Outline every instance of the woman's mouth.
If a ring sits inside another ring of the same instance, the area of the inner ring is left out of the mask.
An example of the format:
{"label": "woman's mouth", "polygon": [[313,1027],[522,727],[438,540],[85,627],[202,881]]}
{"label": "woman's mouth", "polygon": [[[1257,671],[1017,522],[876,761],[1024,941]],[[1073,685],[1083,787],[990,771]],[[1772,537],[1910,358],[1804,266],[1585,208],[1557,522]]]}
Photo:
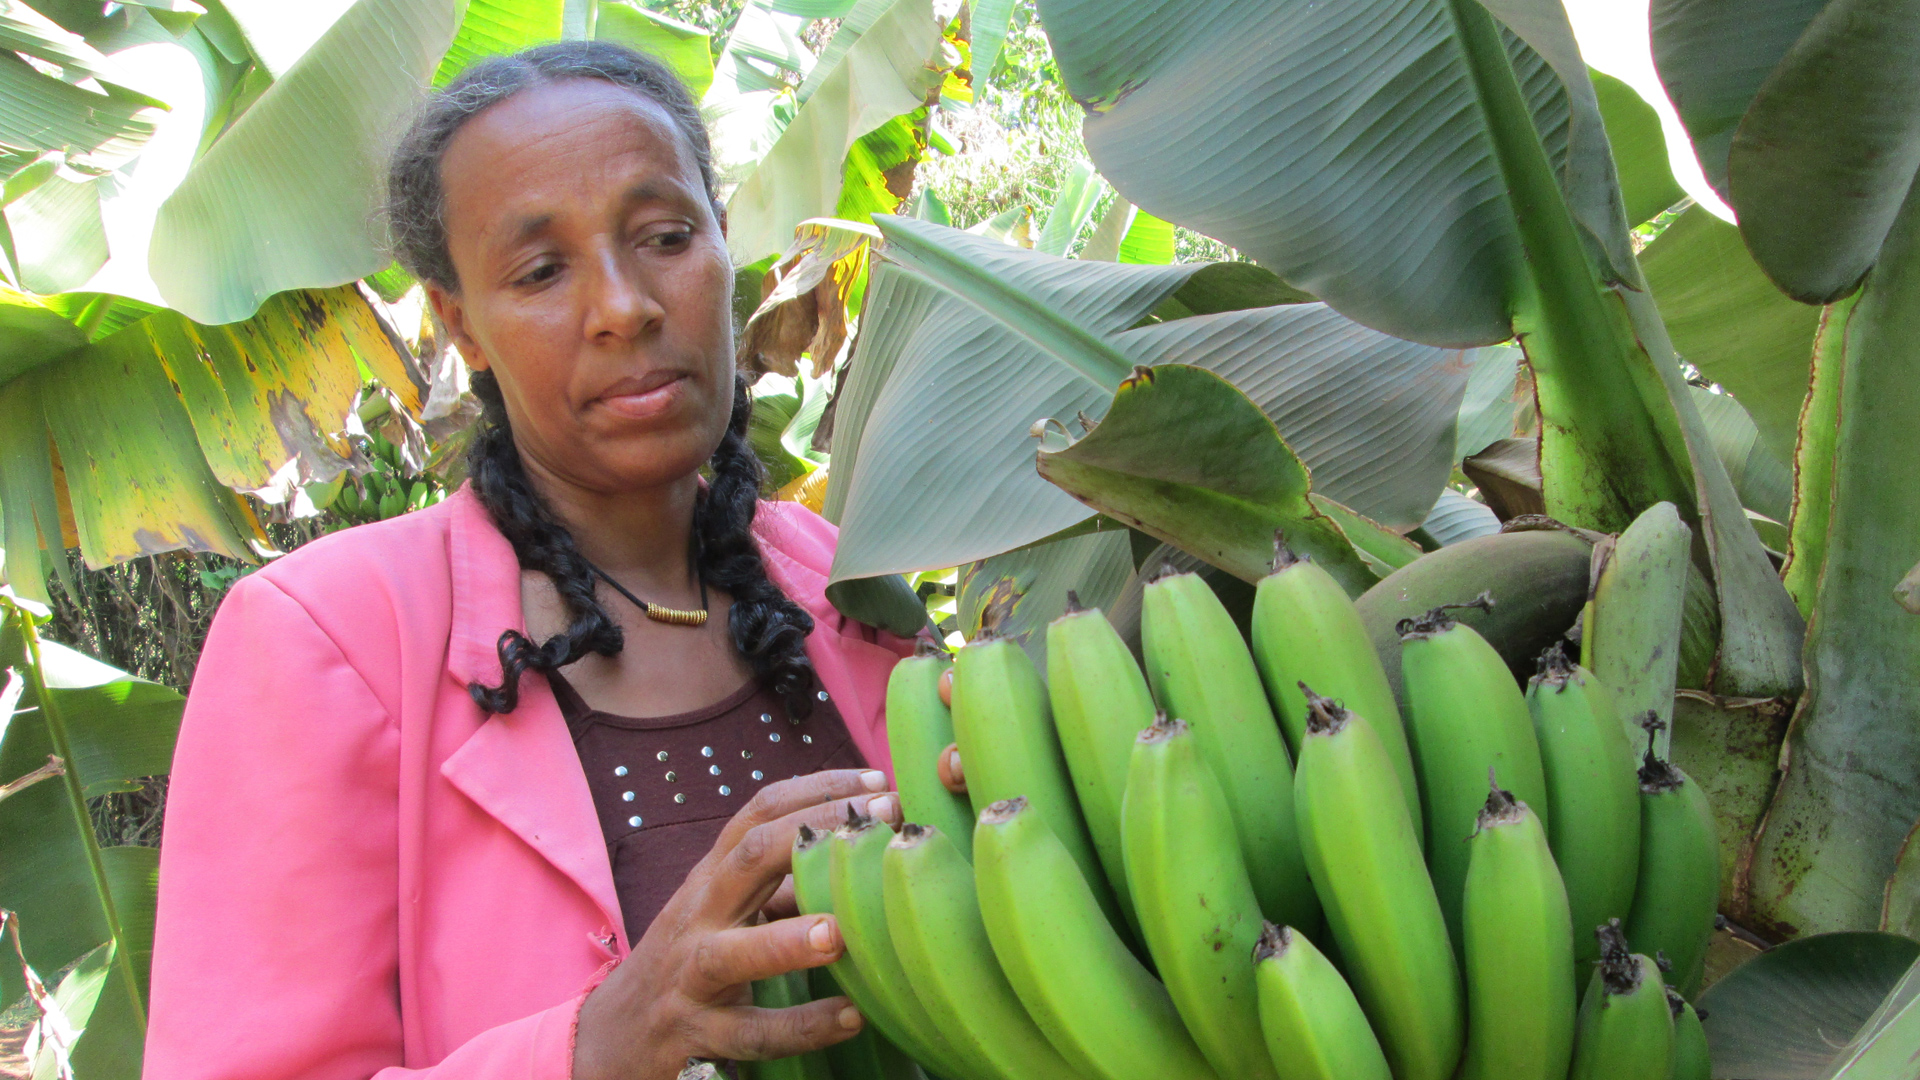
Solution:
{"label": "woman's mouth", "polygon": [[670,410],[684,394],[687,375],[681,372],[656,372],[643,377],[631,377],[620,380],[597,398],[598,403],[622,418],[636,420],[656,417]]}

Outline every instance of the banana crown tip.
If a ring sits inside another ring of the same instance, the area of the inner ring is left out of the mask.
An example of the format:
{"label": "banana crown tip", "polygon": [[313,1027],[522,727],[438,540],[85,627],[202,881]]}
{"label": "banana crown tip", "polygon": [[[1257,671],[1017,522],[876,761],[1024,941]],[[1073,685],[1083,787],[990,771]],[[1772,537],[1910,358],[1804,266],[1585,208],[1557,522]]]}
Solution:
{"label": "banana crown tip", "polygon": [[1307,732],[1311,734],[1331,734],[1344,727],[1351,713],[1337,700],[1317,694],[1303,681],[1297,684],[1305,697],[1308,710],[1306,721]]}
{"label": "banana crown tip", "polygon": [[915,823],[905,823],[895,838],[891,841],[889,846],[906,849],[915,848],[928,841],[937,831],[934,827]]}
{"label": "banana crown tip", "polygon": [[1596,927],[1595,933],[1600,949],[1599,967],[1602,975],[1604,992],[1614,996],[1630,994],[1639,989],[1642,979],[1642,968],[1631,951],[1618,918],[1612,918],[1605,924]]}
{"label": "banana crown tip", "polygon": [[1028,801],[1024,796],[1017,796],[1012,798],[995,801],[987,806],[979,815],[980,824],[1002,824],[1012,819],[1027,809]]}
{"label": "banana crown tip", "polygon": [[836,832],[848,836],[855,835],[873,826],[877,820],[856,810],[852,803],[848,803],[846,821]]}
{"label": "banana crown tip", "polygon": [[822,838],[822,834],[803,823],[798,826],[796,833],[795,851],[805,850],[815,844]]}
{"label": "banana crown tip", "polygon": [[1154,745],[1187,733],[1190,729],[1185,721],[1177,719],[1170,719],[1164,711],[1157,711],[1153,723],[1140,731],[1136,738],[1137,743],[1145,745]]}
{"label": "banana crown tip", "polygon": [[1178,569],[1170,559],[1163,561],[1151,574],[1148,579],[1148,585],[1155,584],[1167,579],[1192,573]]}
{"label": "banana crown tip", "polygon": [[1459,622],[1450,613],[1471,609],[1490,613],[1496,604],[1490,591],[1482,591],[1478,596],[1466,602],[1440,605],[1417,617],[1402,619],[1396,625],[1396,631],[1402,639],[1432,637],[1451,629]]}
{"label": "banana crown tip", "polygon": [[1253,959],[1258,962],[1282,956],[1292,947],[1294,932],[1290,926],[1278,925],[1271,922],[1265,922],[1253,950]]}
{"label": "banana crown tip", "polygon": [[1513,793],[1499,787],[1494,768],[1489,768],[1490,795],[1476,819],[1476,830],[1518,823],[1529,812],[1526,804],[1517,799]]}
{"label": "banana crown tip", "polygon": [[1687,1004],[1684,998],[1675,990],[1671,987],[1664,987],[1671,1015],[1675,1020],[1679,1019],[1684,1012]]}
{"label": "banana crown tip", "polygon": [[1307,557],[1297,553],[1287,545],[1284,530],[1276,530],[1274,538],[1274,553],[1270,564],[1270,571],[1276,574],[1300,562],[1307,561]]}
{"label": "banana crown tip", "polygon": [[1086,610],[1079,597],[1076,590],[1068,589],[1066,596],[1067,603],[1065,610],[1065,614],[1076,614]]}
{"label": "banana crown tip", "polygon": [[1565,640],[1556,641],[1545,650],[1538,659],[1536,673],[1530,681],[1534,685],[1545,684],[1557,690],[1564,690],[1567,683],[1575,677],[1577,668],[1566,652]]}
{"label": "banana crown tip", "polygon": [[949,658],[951,653],[944,644],[936,640],[922,637],[916,640],[914,657],[918,659],[931,658]]}
{"label": "banana crown tip", "polygon": [[1637,774],[1642,792],[1648,795],[1664,794],[1678,790],[1685,785],[1686,777],[1675,766],[1657,756],[1650,744]]}

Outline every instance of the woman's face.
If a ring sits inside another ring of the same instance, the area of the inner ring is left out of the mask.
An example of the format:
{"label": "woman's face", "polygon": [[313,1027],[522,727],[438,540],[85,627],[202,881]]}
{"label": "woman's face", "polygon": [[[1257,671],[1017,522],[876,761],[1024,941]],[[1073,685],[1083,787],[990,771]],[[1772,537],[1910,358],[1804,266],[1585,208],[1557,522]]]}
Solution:
{"label": "woman's face", "polygon": [[449,251],[460,282],[457,294],[429,285],[431,300],[469,365],[496,374],[520,452],[536,475],[606,494],[688,480],[719,444],[731,410],[734,374],[730,298],[732,275],[723,229],[687,141],[658,103],[602,80],[572,79],[532,88],[484,111],[456,132],[441,162]]}

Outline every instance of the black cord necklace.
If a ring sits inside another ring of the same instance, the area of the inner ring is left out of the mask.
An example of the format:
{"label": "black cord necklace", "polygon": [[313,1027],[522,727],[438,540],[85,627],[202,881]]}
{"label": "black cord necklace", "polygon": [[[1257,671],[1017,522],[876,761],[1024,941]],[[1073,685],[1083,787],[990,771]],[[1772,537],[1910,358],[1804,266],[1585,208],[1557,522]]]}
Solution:
{"label": "black cord necklace", "polygon": [[676,609],[640,599],[597,566],[588,563],[594,574],[643,611],[650,620],[666,624],[696,627],[704,625],[709,619],[709,605],[706,584],[703,577],[700,581],[700,606],[699,610]]}

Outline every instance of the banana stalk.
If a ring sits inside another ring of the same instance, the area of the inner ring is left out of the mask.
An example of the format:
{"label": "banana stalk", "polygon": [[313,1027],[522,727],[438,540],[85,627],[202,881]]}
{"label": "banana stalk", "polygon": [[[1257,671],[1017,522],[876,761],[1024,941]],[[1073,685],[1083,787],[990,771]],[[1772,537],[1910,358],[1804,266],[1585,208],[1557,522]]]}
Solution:
{"label": "banana stalk", "polygon": [[1303,934],[1267,923],[1254,951],[1255,974],[1261,1026],[1269,1056],[1281,1080],[1393,1080],[1387,1060],[1360,1004],[1338,970]]}
{"label": "banana stalk", "polygon": [[[740,1062],[742,1075],[747,1080],[836,1080],[824,1052],[816,1051],[784,1058]],[[753,1006],[765,1009],[781,1009],[805,1004],[813,1000],[809,990],[807,972],[800,970],[753,982],[751,990]]]}
{"label": "banana stalk", "polygon": [[1367,718],[1392,757],[1417,834],[1424,838],[1419,793],[1410,750],[1394,692],[1357,608],[1334,578],[1311,559],[1295,555],[1277,535],[1272,573],[1257,584],[1252,614],[1251,649],[1270,701],[1292,751],[1297,755],[1306,727],[1307,705],[1298,687],[1303,681]]}
{"label": "banana stalk", "polygon": [[833,907],[846,952],[869,990],[881,1000],[892,1021],[882,1025],[887,1036],[914,1057],[946,1076],[969,1078],[988,1075],[983,1061],[947,1040],[914,993],[893,946],[885,915],[882,877],[884,852],[893,835],[891,828],[871,818],[850,814],[848,823],[833,834],[829,844],[829,878]]}
{"label": "banana stalk", "polygon": [[1642,807],[1640,858],[1637,889],[1626,925],[1628,938],[1649,955],[1664,956],[1671,966],[1673,985],[1683,994],[1695,993],[1702,979],[1707,946],[1713,932],[1719,897],[1719,847],[1715,822],[1706,794],[1683,771],[1649,751],[1639,774]]}
{"label": "banana stalk", "polygon": [[1021,798],[990,805],[977,822],[974,846],[975,879],[982,918],[993,949],[1011,986],[1043,1033],[1080,1076],[1093,1080],[1218,1080],[1186,1030],[1164,987],[1144,968],[1106,920],[1074,857],[1052,833],[1045,819]]}
{"label": "banana stalk", "polygon": [[939,699],[938,680],[951,665],[943,649],[923,639],[916,648],[915,656],[896,663],[888,682],[885,707],[887,735],[904,820],[938,828],[956,844],[963,855],[970,855],[973,815],[966,796],[953,794],[941,783],[938,773],[939,756],[954,739],[954,727],[948,707]]}
{"label": "banana stalk", "polygon": [[1486,795],[1489,769],[1550,828],[1552,820],[1539,748],[1525,698],[1500,655],[1474,630],[1454,620],[1447,612],[1460,607],[1491,607],[1493,599],[1485,594],[1468,605],[1448,605],[1400,624],[1408,729],[1425,812],[1426,846],[1433,882],[1454,943],[1461,943],[1461,903],[1472,838]]}
{"label": "banana stalk", "polygon": [[1294,792],[1307,863],[1354,992],[1368,1016],[1398,1080],[1448,1080],[1459,1059],[1464,1035],[1459,971],[1432,880],[1428,877],[1388,751],[1362,717],[1303,687],[1310,711]]}
{"label": "banana stalk", "polygon": [[1571,1059],[1576,1015],[1573,938],[1567,894],[1549,847],[1546,832],[1527,805],[1494,786],[1479,818],[1463,895],[1464,958],[1469,1021],[1464,1062],[1456,1080],[1564,1080]]}
{"label": "banana stalk", "polygon": [[1708,1042],[1698,1012],[1675,991],[1668,987],[1667,994],[1670,1014],[1674,1024],[1673,1048],[1669,1073],[1671,1080],[1711,1080]]}
{"label": "banana stalk", "polygon": [[1529,683],[1527,702],[1538,741],[1549,801],[1556,811],[1547,837],[1564,883],[1571,911],[1576,962],[1582,975],[1599,954],[1592,930],[1610,919],[1626,917],[1632,905],[1640,852],[1640,796],[1635,759],[1607,687],[1586,670],[1571,663],[1557,643],[1541,658],[1539,673]]}
{"label": "banana stalk", "polygon": [[1186,722],[1161,718],[1138,736],[1133,751],[1123,810],[1123,838],[1128,879],[1145,939],[1159,973],[1189,1033],[1219,1075],[1257,1080],[1279,1080],[1263,1043],[1253,969],[1247,961],[1263,927],[1259,904],[1241,856],[1231,811]]}
{"label": "banana stalk", "polygon": [[1581,1002],[1570,1080],[1668,1080],[1675,1028],[1659,970],[1652,958],[1630,952],[1617,920],[1599,929],[1601,957]]}
{"label": "banana stalk", "polygon": [[1061,1080],[1075,1074],[1027,1014],[994,957],[980,913],[971,867],[958,848],[937,830],[909,823],[887,848],[883,862],[884,900],[891,937],[912,989],[935,1022],[951,1041],[968,1044],[992,1067],[989,1076],[1013,1080]]}
{"label": "banana stalk", "polygon": [[[1692,532],[1671,502],[1658,502],[1641,513],[1617,539],[1599,572],[1581,625],[1582,665],[1595,674],[1613,693],[1628,734],[1637,741],[1639,719],[1652,711],[1670,732],[1682,630]],[[1666,757],[1670,734],[1658,738],[1658,753]]]}
{"label": "banana stalk", "polygon": [[1279,924],[1313,927],[1319,920],[1314,894],[1306,877],[1294,815],[1291,763],[1251,656],[1236,626],[1209,586],[1195,573],[1169,573],[1144,587],[1142,602],[1142,638],[1148,678],[1158,702],[1168,715],[1189,723],[1233,813],[1242,855],[1263,913]]}
{"label": "banana stalk", "polygon": [[955,662],[952,689],[952,719],[965,771],[969,796],[976,814],[1005,799],[1024,798],[1073,857],[1101,909],[1114,927],[1126,923],[1089,836],[1050,714],[1047,691],[1029,655],[1012,640],[983,635],[960,650]]}
{"label": "banana stalk", "polygon": [[1086,824],[1106,878],[1136,939],[1141,932],[1127,882],[1121,839],[1121,812],[1135,736],[1155,721],[1155,705],[1145,679],[1126,644],[1100,611],[1081,609],[1076,594],[1069,592],[1069,611],[1047,627],[1048,688],[1054,723]]}

